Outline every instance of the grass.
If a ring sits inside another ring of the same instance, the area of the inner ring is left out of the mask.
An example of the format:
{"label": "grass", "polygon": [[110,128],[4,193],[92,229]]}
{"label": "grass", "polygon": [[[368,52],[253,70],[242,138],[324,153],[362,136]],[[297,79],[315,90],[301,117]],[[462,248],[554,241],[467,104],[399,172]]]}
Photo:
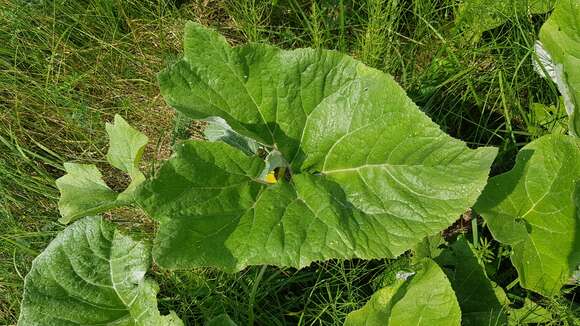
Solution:
{"label": "grass", "polygon": [[[51,0],[3,0],[0,15],[0,208],[0,324],[15,324],[25,276],[32,260],[63,227],[58,223],[57,192],[53,181],[62,174],[62,163],[67,161],[92,162],[105,169],[106,140],[103,125],[119,112],[152,140],[144,156],[150,167],[168,155],[173,142],[194,132],[188,121],[174,114],[163,102],[156,83],[156,73],[179,57],[181,50],[181,33],[184,22],[189,19],[217,28],[235,44],[248,41],[269,43],[288,48],[312,46],[347,52],[369,65],[392,74],[421,108],[447,132],[473,146],[494,145],[501,149],[494,168],[494,174],[512,167],[515,152],[522,146],[547,130],[530,107],[535,103],[555,106],[554,119],[560,119],[562,111],[555,86],[536,75],[531,68],[532,46],[545,15],[511,17],[508,22],[482,35],[479,42],[472,43],[454,32],[454,20],[459,7],[456,0],[327,0],[317,1],[295,0],[190,0],[97,0],[75,1]],[[314,265],[304,270],[253,267],[232,275],[209,270],[171,272],[155,269],[151,275],[160,283],[159,305],[162,311],[174,310],[190,325],[202,324],[205,320],[225,311],[241,324],[252,322],[262,325],[335,325],[340,323],[348,312],[361,306],[375,289],[372,281],[400,264],[392,261],[331,261]],[[558,298],[536,300],[552,313],[552,325],[578,325],[578,307],[572,290]],[[113,215],[128,228],[153,233],[156,227],[139,212],[124,210]],[[108,183],[114,187],[123,182],[110,170]],[[521,302],[532,295],[521,289],[516,300]],[[509,275],[503,281],[508,284],[514,277]]]}
{"label": "grass", "polygon": [[343,261],[332,261],[316,264],[304,270],[284,269],[269,267],[252,267],[234,275],[212,271],[178,272],[174,273],[160,272],[154,276],[161,281],[160,306],[161,311],[176,310],[187,325],[196,325],[225,312],[241,325],[249,324],[251,320],[260,325],[305,325],[318,324],[333,325],[340,324],[350,311],[358,307],[375,289],[369,281],[385,271],[385,262]]}

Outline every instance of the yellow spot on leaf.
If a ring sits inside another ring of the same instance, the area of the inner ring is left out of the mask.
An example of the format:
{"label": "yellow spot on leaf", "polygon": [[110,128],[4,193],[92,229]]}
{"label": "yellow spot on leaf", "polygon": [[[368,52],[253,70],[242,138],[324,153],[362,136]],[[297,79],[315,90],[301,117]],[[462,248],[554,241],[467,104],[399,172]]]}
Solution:
{"label": "yellow spot on leaf", "polygon": [[276,178],[275,173],[274,171],[270,171],[265,177],[264,179],[266,183],[272,184],[277,183],[277,179]]}

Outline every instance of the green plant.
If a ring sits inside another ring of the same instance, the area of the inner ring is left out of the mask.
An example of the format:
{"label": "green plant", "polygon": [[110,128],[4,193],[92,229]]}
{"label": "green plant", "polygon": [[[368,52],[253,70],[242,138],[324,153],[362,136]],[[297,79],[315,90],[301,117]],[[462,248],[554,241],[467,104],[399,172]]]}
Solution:
{"label": "green plant", "polygon": [[[430,259],[426,258],[419,263],[418,270],[407,277],[400,277],[394,283],[376,292],[362,309],[349,314],[345,322],[344,326],[369,325],[459,325],[461,320],[461,313],[460,308],[450,283],[438,264]],[[425,295],[428,288],[429,294]]]}
{"label": "green plant", "polygon": [[554,81],[563,97],[564,105],[569,116],[569,129],[572,135],[580,136],[580,114],[578,114],[578,108],[580,105],[580,36],[580,28],[578,22],[578,18],[580,15],[580,3],[572,0],[563,0],[558,3],[553,13],[540,30],[539,41],[536,46],[537,54],[542,57],[539,61],[541,75],[545,75]]}
{"label": "green plant", "polygon": [[480,39],[483,32],[496,28],[513,19],[518,19],[523,16],[530,14],[539,14],[549,12],[554,6],[555,0],[463,0],[459,8],[455,28],[466,39],[477,42]]}
{"label": "green plant", "polygon": [[[187,141],[177,146],[174,155],[139,192],[141,206],[161,224],[154,255],[160,265],[169,268],[189,268],[210,265],[234,271],[249,265],[270,264],[281,266],[304,267],[314,261],[335,258],[372,258],[395,257],[426,236],[444,228],[473,203],[484,185],[495,150],[490,148],[472,150],[441,132],[405,95],[402,89],[388,76],[336,52],[307,49],[284,51],[270,46],[254,44],[231,48],[223,37],[196,24],[186,26],[184,59],[159,75],[161,90],[169,105],[193,119],[223,118],[233,130],[257,142],[262,149],[250,156],[236,148],[220,142]],[[269,184],[260,177],[272,169],[278,169],[277,183]],[[459,186],[449,175],[451,171],[464,182]],[[184,249],[182,243],[187,238],[195,248]],[[202,229],[213,237],[198,232]]]}
{"label": "green plant", "polygon": [[571,268],[580,261],[580,245],[577,241],[575,232],[570,232],[578,227],[577,207],[578,203],[577,179],[580,174],[580,143],[576,137],[549,134],[525,146],[518,155],[515,167],[507,173],[491,178],[484,192],[474,207],[485,219],[495,239],[501,242],[510,244],[514,251],[511,259],[519,274],[521,284],[525,287],[547,296],[557,293],[563,284],[567,283],[570,276]]}
{"label": "green plant", "polygon": [[87,217],[72,225],[56,237],[40,256],[36,258],[26,280],[24,297],[19,321],[20,325],[62,325],[71,323],[86,324],[94,324],[98,321],[103,324],[136,325],[184,325],[175,315],[160,316],[155,297],[158,290],[156,283],[144,277],[150,265],[149,249],[144,243],[134,241],[129,237],[121,234],[112,223],[106,221],[99,217]]}
{"label": "green plant", "polygon": [[[58,180],[64,222],[131,203],[140,206],[161,226],[153,245],[153,258],[162,267],[171,269],[209,266],[232,272],[250,265],[305,266],[315,261],[337,258],[394,258],[418,245],[423,239],[448,227],[459,215],[475,203],[492,230],[495,209],[515,221],[510,227],[498,226],[502,231],[527,222],[528,215],[501,211],[506,187],[490,183],[480,198],[496,150],[489,148],[472,149],[444,133],[408,99],[403,91],[389,76],[336,52],[307,49],[285,51],[266,45],[229,46],[221,36],[198,25],[188,24],[185,32],[185,57],[159,75],[161,90],[169,105],[192,119],[210,119],[214,127],[225,131],[213,141],[184,141],[176,146],[174,155],[147,181],[139,170],[139,159],[147,139],[119,117],[107,128],[110,138],[109,163],[132,177],[128,189],[118,194],[107,187],[95,166],[67,165],[69,174]],[[27,280],[20,322],[32,324],[58,320],[63,315],[46,307],[59,306],[59,299],[102,312],[91,314],[70,314],[68,321],[80,323],[106,323],[115,320],[128,325],[181,323],[174,315],[161,317],[156,309],[145,310],[151,315],[144,315],[140,301],[136,308],[126,293],[147,293],[133,297],[145,300],[146,307],[153,307],[154,286],[143,278],[150,254],[143,245],[119,234],[99,218],[87,217],[73,224],[38,258]],[[410,272],[400,274],[394,282],[378,292],[366,308],[347,317],[347,324],[376,317],[396,325],[411,322],[459,324],[461,319],[481,323],[492,320],[500,324],[507,320],[505,295],[490,282],[472,249],[461,239],[444,248],[429,246],[424,257],[418,254]],[[537,142],[552,142],[551,149],[563,155],[550,157],[566,171],[557,182],[564,220],[569,222],[567,236],[575,237],[578,227],[575,223],[576,191],[573,186],[580,175],[579,141],[571,136],[547,136]],[[546,169],[531,178],[541,190],[554,183],[553,170],[535,162],[543,146],[533,155],[524,148],[520,155],[530,160],[529,169]],[[529,177],[518,164],[512,172],[494,178],[526,184]],[[111,264],[116,253],[126,250],[139,252],[128,266]],[[572,267],[547,270],[547,276],[571,274],[578,263],[578,256],[564,257]],[[518,269],[521,285],[545,294],[544,284],[529,280],[524,270]],[[577,251],[577,243],[555,238],[563,256]],[[56,264],[66,266],[61,283],[42,266]],[[468,297],[474,294],[486,298],[485,305],[476,306]],[[104,260],[87,262],[88,258],[104,249]],[[513,241],[498,239],[513,244],[517,267],[519,238]],[[57,291],[59,283],[79,291]],[[98,301],[109,296],[120,301],[114,304]],[[229,317],[221,316],[213,323],[231,323]],[[87,192],[84,196],[70,195],[79,190]],[[563,258],[556,256],[555,265],[561,266]],[[97,236],[77,247],[73,244]],[[559,289],[562,283],[558,278],[553,288]],[[534,209],[540,201],[531,201]],[[465,288],[466,281],[475,287]],[[52,278],[52,286],[44,286]]]}
{"label": "green plant", "polygon": [[108,187],[102,179],[101,174],[95,165],[91,165],[71,163],[65,163],[64,167],[67,174],[57,180],[56,184],[60,191],[59,209],[62,216],[60,222],[66,224],[78,218],[106,211],[115,207],[126,205],[132,203],[134,199],[134,193],[138,186],[146,179],[139,169],[139,165],[144,148],[148,141],[147,137],[133,128],[123,119],[117,115],[113,124],[107,124],[106,128],[110,141],[109,150],[107,154],[107,160],[114,167],[128,174],[131,179],[130,183],[123,192],[117,193]]}

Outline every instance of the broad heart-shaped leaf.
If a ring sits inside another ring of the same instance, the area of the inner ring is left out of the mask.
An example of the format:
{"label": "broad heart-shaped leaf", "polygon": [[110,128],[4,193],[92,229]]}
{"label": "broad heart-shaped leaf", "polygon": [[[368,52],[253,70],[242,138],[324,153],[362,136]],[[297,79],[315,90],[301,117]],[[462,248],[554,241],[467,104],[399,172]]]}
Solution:
{"label": "broad heart-shaped leaf", "polygon": [[450,281],[462,311],[462,325],[469,326],[502,326],[507,324],[506,303],[506,299],[505,294],[499,295],[503,290],[491,283],[469,244],[464,238],[460,237],[446,250],[440,253],[435,260],[443,269]]}
{"label": "broad heart-shaped leaf", "polygon": [[404,326],[409,325],[424,326],[452,326],[461,324],[461,314],[458,302],[447,278],[438,265],[430,259],[425,259],[420,262],[420,267],[415,274],[406,280],[398,280],[393,284],[378,290],[362,308],[349,314],[344,324],[346,326]]}
{"label": "broad heart-shaped leaf", "polygon": [[444,229],[475,201],[486,181],[496,150],[491,148],[469,149],[464,143],[450,137],[419,110],[390,76],[366,66],[345,55],[330,51],[309,49],[285,51],[266,45],[249,45],[231,48],[219,34],[189,22],[185,32],[185,58],[159,75],[161,91],[169,104],[195,120],[219,115],[235,130],[279,152],[290,170],[291,180],[282,175],[278,183],[268,186],[258,181],[257,175],[264,164],[262,158],[246,156],[238,149],[218,143],[187,142],[177,147],[175,156],[169,160],[154,179],[142,188],[138,197],[144,209],[161,223],[154,256],[166,268],[185,268],[208,265],[235,271],[251,264],[268,264],[302,267],[313,261],[335,258],[373,258],[397,256],[428,235]]}
{"label": "broad heart-shaped leaf", "polygon": [[570,118],[569,129],[572,134],[580,137],[580,22],[580,2],[576,0],[559,0],[551,16],[541,28],[539,36],[543,46],[549,54],[554,63],[554,78],[564,99],[566,108]]}
{"label": "broad heart-shaped leaf", "polygon": [[532,142],[523,148],[518,154],[515,167],[509,172],[492,178],[474,208],[483,216],[495,238],[499,241],[511,245],[513,249],[511,260],[518,272],[520,283],[524,287],[544,295],[552,295],[557,293],[562,285],[567,282],[571,274],[580,263],[580,217],[578,208],[580,204],[580,140],[572,136],[548,135]]}
{"label": "broad heart-shaped leaf", "polygon": [[554,6],[555,0],[463,0],[459,8],[455,23],[458,30],[462,33],[463,37],[472,41],[479,41],[483,32],[496,28],[509,21],[519,16],[525,17],[531,14],[539,14],[549,12]]}
{"label": "broad heart-shaped leaf", "polygon": [[113,224],[98,217],[88,217],[74,223],[59,234],[33,262],[31,270],[25,279],[24,293],[18,325],[25,326],[65,325],[166,326],[183,326],[181,320],[173,313],[162,317],[157,309],[156,296],[158,289],[154,281],[144,278],[150,264],[150,257],[148,249],[143,243],[134,241],[116,230]]}
{"label": "broad heart-shaped leaf", "polygon": [[119,194],[110,189],[102,179],[102,175],[95,165],[71,163],[64,163],[66,174],[62,177],[56,180],[56,184],[61,194],[59,201],[59,210],[62,217],[58,220],[62,223],[67,224],[76,219],[100,213],[115,207],[122,206],[133,202],[136,188],[146,179],[139,169],[139,164],[143,150],[147,142],[147,137],[133,128],[121,116],[115,115],[114,124],[106,124],[106,129],[109,136],[109,149],[107,157],[110,164],[128,174],[131,178],[131,182],[125,190]]}
{"label": "broad heart-shaped leaf", "polygon": [[[154,250],[156,261],[166,268],[187,268],[197,266],[214,266],[227,270],[238,270],[248,265],[267,264],[286,266],[303,267],[316,260],[359,257],[364,258],[394,257],[405,251],[425,234],[444,228],[453,221],[428,215],[424,218],[431,223],[425,223],[421,214],[429,214],[422,209],[417,213],[396,202],[382,209],[364,211],[364,206],[357,207],[352,200],[348,199],[343,186],[331,177],[323,175],[296,174],[289,183],[283,180],[270,187],[258,181],[265,164],[259,157],[249,157],[225,143],[190,141],[177,145],[175,154],[160,170],[157,177],[140,188],[139,197],[141,205],[152,216],[159,220],[161,226]],[[361,195],[380,196],[380,191],[369,187],[378,187],[371,178],[368,189],[360,188]],[[419,199],[419,203],[431,204],[432,210],[439,213],[441,207]],[[344,180],[341,184],[349,186],[349,180]],[[352,187],[359,186],[356,179]],[[401,196],[400,201],[409,199]]]}

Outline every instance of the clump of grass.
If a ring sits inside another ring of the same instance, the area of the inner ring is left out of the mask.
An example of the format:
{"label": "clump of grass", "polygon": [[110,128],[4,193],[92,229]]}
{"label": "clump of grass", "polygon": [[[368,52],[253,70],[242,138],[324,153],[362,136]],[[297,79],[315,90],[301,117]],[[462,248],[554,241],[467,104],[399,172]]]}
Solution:
{"label": "clump of grass", "polygon": [[54,204],[57,193],[54,187],[52,178],[47,171],[54,167],[55,163],[54,158],[49,154],[42,156],[24,147],[13,139],[0,135],[0,150],[3,154],[0,158],[0,324],[13,324],[17,317],[20,294],[23,289],[23,279],[27,272],[32,259],[42,251],[46,244],[62,227],[53,222],[56,208]]}
{"label": "clump of grass", "polygon": [[359,51],[358,57],[368,65],[379,68],[390,67],[397,56],[398,38],[396,34],[399,29],[399,25],[404,7],[400,4],[398,0],[391,1],[385,0],[366,0],[366,6],[367,18],[364,26],[364,30],[359,38],[360,45],[358,45]]}
{"label": "clump of grass", "polygon": [[175,310],[180,316],[184,316],[184,322],[191,325],[200,324],[209,319],[226,312],[231,318],[240,324],[273,325],[334,325],[341,324],[348,313],[358,308],[375,289],[372,285],[374,280],[380,278],[384,269],[391,263],[387,261],[342,261],[338,260],[314,264],[310,267],[299,271],[287,268],[261,267],[251,267],[233,275],[212,270],[179,271],[175,273],[159,272],[156,276],[164,281],[161,285],[160,304],[162,310]]}
{"label": "clump of grass", "polygon": [[156,74],[172,56],[178,56],[182,23],[186,17],[169,1],[94,1],[81,3],[73,1],[14,1],[4,3],[0,17],[0,152],[0,272],[0,324],[11,324],[16,322],[23,281],[32,260],[63,226],[56,222],[59,214],[57,208],[58,193],[53,181],[62,174],[62,162],[77,161],[94,163],[101,166],[106,152],[106,140],[103,125],[117,112],[147,127],[146,131],[154,142],[164,134],[169,134],[171,123],[171,115],[158,94]]}
{"label": "clump of grass", "polygon": [[226,0],[223,4],[226,13],[231,19],[234,25],[234,29],[241,31],[246,41],[259,42],[264,40],[264,36],[267,32],[268,21],[272,7],[272,0]]}

